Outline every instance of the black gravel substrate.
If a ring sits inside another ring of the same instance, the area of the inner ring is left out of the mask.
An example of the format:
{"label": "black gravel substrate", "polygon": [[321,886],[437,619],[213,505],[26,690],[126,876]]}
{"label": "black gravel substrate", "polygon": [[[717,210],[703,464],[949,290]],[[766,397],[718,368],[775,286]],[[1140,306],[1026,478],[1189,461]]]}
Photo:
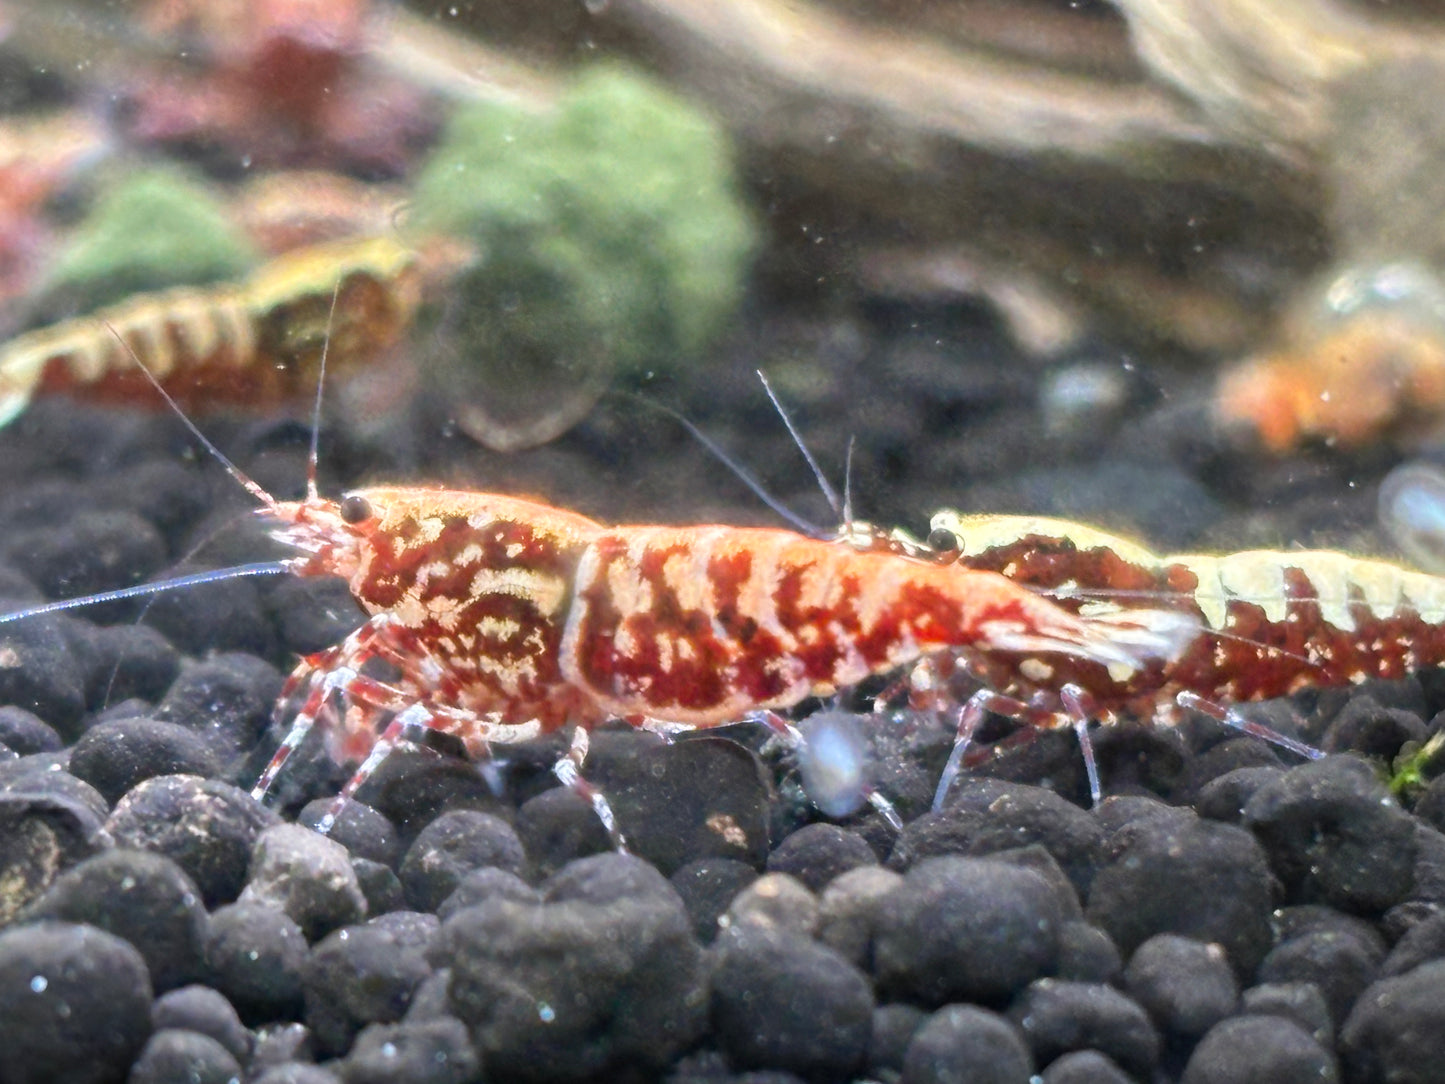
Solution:
{"label": "black gravel substrate", "polygon": [[[336,642],[359,618],[337,583],[248,580],[1,626],[0,630],[0,1082],[344,1084],[582,1081],[893,1082],[1422,1082],[1445,1079],[1445,787],[1426,787],[1412,811],[1389,797],[1381,778],[1390,757],[1439,728],[1445,688],[1437,679],[1315,693],[1259,708],[1261,718],[1338,754],[1302,767],[1205,722],[1162,732],[1126,726],[1098,735],[1108,800],[1084,809],[1082,766],[1068,734],[1009,744],[954,789],[943,812],[927,812],[950,736],[928,719],[881,717],[868,723],[880,782],[907,822],[899,835],[872,812],[829,824],[802,797],[793,765],[754,729],[740,726],[667,745],[621,728],[596,733],[587,775],[609,795],[634,854],[616,855],[588,806],[550,778],[559,741],[505,749],[485,773],[439,747],[392,757],[326,839],[310,830],[345,775],[313,741],[289,764],[269,809],[246,793],[281,733],[271,708],[294,656]],[[1061,512],[1142,531],[1163,547],[1367,539],[1371,465],[1317,457],[1264,466],[1218,450],[1199,421],[1197,373],[1134,376],[1129,400],[1080,425],[1044,429],[1034,375],[971,327],[880,312],[843,321],[768,320],[735,366],[658,390],[811,515],[827,518],[745,363],[767,364],[826,463],[857,435],[859,511],[918,529],[939,505]],[[167,570],[264,558],[270,545],[241,492],[170,418],[42,402],[0,437],[0,608],[127,584]],[[609,520],[772,522],[737,482],[665,420],[613,403],[558,444],[511,459],[473,450],[425,405],[390,423],[331,425],[322,444],[322,489],[368,480],[421,479],[537,495]],[[203,426],[243,468],[283,497],[304,480],[306,428],[290,421],[207,419]]]}

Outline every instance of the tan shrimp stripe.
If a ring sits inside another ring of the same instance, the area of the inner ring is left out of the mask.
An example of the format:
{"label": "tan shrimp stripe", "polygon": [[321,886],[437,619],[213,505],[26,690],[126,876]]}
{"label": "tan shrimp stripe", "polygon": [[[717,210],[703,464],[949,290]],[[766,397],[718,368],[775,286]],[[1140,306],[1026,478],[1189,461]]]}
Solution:
{"label": "tan shrimp stripe", "polygon": [[1192,595],[1209,627],[1218,631],[1228,625],[1228,603],[1237,600],[1257,604],[1272,623],[1286,620],[1290,601],[1286,581],[1288,569],[1299,570],[1313,587],[1323,620],[1345,632],[1357,627],[1351,608],[1362,601],[1376,618],[1387,618],[1404,609],[1433,624],[1445,620],[1445,578],[1403,568],[1392,563],[1330,551],[1245,551],[1224,555],[1194,554],[1157,556],[1134,542],[1082,525],[1047,517],[996,515],[967,515],[943,509],[932,517],[932,528],[952,532],[964,557],[971,557],[1031,536],[1067,540],[1080,550],[1106,549],[1133,565],[1161,572],[1175,565],[1189,570],[1199,581]]}

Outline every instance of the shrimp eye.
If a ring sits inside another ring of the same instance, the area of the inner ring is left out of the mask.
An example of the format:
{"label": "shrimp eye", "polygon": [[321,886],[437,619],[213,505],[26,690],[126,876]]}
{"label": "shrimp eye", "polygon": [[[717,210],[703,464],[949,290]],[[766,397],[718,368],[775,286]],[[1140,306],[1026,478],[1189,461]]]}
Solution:
{"label": "shrimp eye", "polygon": [[339,513],[342,520],[348,524],[356,525],[364,522],[372,518],[373,512],[369,503],[364,497],[355,494],[344,497],[339,506]]}
{"label": "shrimp eye", "polygon": [[957,552],[960,547],[959,540],[953,532],[943,528],[936,528],[930,531],[926,541],[927,546],[938,553],[950,553]]}

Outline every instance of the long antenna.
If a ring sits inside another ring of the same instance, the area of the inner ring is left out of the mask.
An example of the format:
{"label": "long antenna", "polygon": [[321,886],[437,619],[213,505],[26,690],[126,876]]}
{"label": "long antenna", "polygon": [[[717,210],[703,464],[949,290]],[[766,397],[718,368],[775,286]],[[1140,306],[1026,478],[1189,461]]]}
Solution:
{"label": "long antenna", "polygon": [[102,603],[158,594],[179,588],[212,583],[238,578],[282,574],[291,571],[287,561],[270,561],[237,566],[225,569],[210,570],[150,583],[140,584],[76,598],[54,601],[0,614],[0,625],[36,616],[81,608]]}
{"label": "long antenna", "polygon": [[681,413],[644,396],[629,392],[616,392],[624,397],[670,417],[684,427],[690,435],[712,455],[737,476],[768,508],[802,532],[817,538],[831,537],[832,533],[809,521],[789,508],[767,490],[749,471],[736,461],[718,444]]}
{"label": "long antenna", "polygon": [[191,433],[223,467],[227,473],[268,510],[274,510],[278,503],[269,493],[234,464],[194,423],[113,325],[108,321],[103,321],[104,325],[117,340],[174,413],[184,424]]}
{"label": "long antenna", "polygon": [[775,410],[781,418],[794,442],[804,457],[835,515],[839,516],[845,525],[851,522],[851,513],[846,504],[840,501],[838,494],[818,465],[808,446],[802,439],[789,413],[783,406],[762,370],[758,369],[756,373]]}
{"label": "long antenna", "polygon": [[313,407],[307,469],[307,499],[312,502],[319,500],[317,481],[319,454],[319,437],[326,366],[341,282],[339,275],[334,285],[320,359],[316,391]]}

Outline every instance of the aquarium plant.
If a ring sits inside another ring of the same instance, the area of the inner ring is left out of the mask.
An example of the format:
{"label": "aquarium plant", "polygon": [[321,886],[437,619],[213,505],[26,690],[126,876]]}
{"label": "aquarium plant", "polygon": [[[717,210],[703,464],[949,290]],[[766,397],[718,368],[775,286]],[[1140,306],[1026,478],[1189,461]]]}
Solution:
{"label": "aquarium plant", "polygon": [[85,312],[135,294],[178,285],[201,284],[241,277],[257,258],[254,250],[228,216],[223,200],[200,180],[174,167],[151,167],[128,171],[104,187],[87,216],[80,222],[50,268],[40,304],[52,318],[71,312]]}
{"label": "aquarium plant", "polygon": [[452,117],[443,142],[418,176],[409,226],[418,234],[467,239],[474,257],[453,285],[441,328],[452,336],[459,356],[486,367],[504,358],[518,380],[568,373],[570,381],[676,365],[696,357],[738,303],[757,236],[752,219],[738,195],[728,139],[709,117],[646,77],[615,65],[582,72],[548,111],[494,102],[473,104]]}

